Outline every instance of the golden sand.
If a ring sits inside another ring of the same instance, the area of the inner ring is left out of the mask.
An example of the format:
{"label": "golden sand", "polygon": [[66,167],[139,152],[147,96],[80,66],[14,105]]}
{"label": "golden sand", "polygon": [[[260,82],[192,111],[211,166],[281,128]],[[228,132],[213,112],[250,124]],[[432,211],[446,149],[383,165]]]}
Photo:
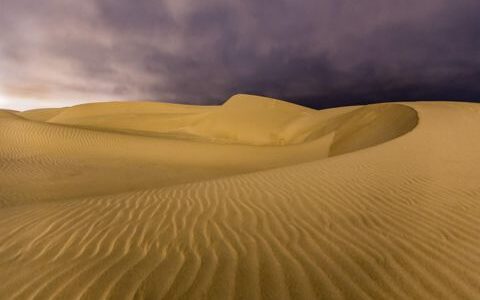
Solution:
{"label": "golden sand", "polygon": [[197,106],[143,102],[116,102],[79,105],[75,107],[14,112],[0,109],[0,299],[480,299],[480,104],[433,102],[395,103],[339,108],[318,111],[281,101],[256,96],[236,95],[221,106]]}

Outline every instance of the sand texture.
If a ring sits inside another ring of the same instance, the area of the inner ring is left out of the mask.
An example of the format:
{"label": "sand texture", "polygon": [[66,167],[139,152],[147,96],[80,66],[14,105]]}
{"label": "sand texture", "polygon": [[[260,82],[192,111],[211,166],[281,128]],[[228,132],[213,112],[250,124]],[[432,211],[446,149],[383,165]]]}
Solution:
{"label": "sand texture", "polygon": [[323,110],[319,111],[277,100],[238,94],[220,106],[196,106],[142,102],[112,102],[18,112],[0,110],[0,299],[480,299],[480,104],[437,102],[391,103]]}

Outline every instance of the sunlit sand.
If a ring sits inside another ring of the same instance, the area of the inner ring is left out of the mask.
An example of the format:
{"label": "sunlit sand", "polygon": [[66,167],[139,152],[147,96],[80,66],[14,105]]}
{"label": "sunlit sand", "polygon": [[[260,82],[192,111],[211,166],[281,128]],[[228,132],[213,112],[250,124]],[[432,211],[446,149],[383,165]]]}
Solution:
{"label": "sunlit sand", "polygon": [[0,110],[0,299],[478,299],[480,292],[480,105],[469,103],[435,102],[393,103],[315,110],[274,99],[238,94],[220,106],[199,106],[146,102],[110,102],[19,112]]}

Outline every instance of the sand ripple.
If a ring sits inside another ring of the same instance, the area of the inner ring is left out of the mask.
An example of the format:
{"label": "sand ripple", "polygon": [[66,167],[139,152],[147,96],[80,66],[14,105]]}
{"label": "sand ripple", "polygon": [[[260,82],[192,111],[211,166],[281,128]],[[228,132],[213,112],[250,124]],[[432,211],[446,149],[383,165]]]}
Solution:
{"label": "sand ripple", "polygon": [[[208,177],[158,186],[153,182],[143,188],[126,191],[104,190],[105,194],[68,197],[51,201],[24,196],[24,202],[16,204],[13,192],[2,196],[6,205],[0,212],[0,298],[11,299],[476,299],[480,293],[480,190],[477,179],[480,175],[480,144],[466,129],[475,126],[480,130],[479,113],[468,106],[435,103],[414,105],[420,118],[420,124],[410,133],[372,148],[356,151],[361,143],[372,145],[373,137],[397,136],[387,124],[388,118],[373,116],[378,110],[367,107],[351,118],[343,119],[338,135],[329,140],[329,151],[348,154],[303,163],[293,162],[281,167],[244,170]],[[51,154],[33,159],[18,156],[20,142],[0,146],[2,169],[16,170],[21,159],[38,162],[32,165],[32,176],[43,176],[34,170],[79,164],[79,157],[70,155],[67,145],[58,148],[59,153],[67,153],[60,162]],[[92,136],[75,129],[39,124],[68,139],[68,130],[75,132],[79,147],[93,143]],[[99,133],[97,142],[109,149],[129,138],[111,133]],[[406,106],[399,105],[380,108],[386,115]],[[30,143],[42,138],[32,136]],[[107,142],[103,135],[113,136]]]}

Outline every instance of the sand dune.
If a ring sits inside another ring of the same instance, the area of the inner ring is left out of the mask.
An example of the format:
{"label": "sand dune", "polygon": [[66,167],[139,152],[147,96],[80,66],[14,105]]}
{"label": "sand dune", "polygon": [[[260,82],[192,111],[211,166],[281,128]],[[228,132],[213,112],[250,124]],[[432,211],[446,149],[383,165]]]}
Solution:
{"label": "sand dune", "polygon": [[438,102],[394,103],[332,109],[318,111],[276,100],[239,94],[220,106],[206,107],[142,102],[134,103],[102,103],[22,112],[0,111],[0,298],[9,299],[477,299],[480,294],[480,204],[480,108],[478,104]]}

